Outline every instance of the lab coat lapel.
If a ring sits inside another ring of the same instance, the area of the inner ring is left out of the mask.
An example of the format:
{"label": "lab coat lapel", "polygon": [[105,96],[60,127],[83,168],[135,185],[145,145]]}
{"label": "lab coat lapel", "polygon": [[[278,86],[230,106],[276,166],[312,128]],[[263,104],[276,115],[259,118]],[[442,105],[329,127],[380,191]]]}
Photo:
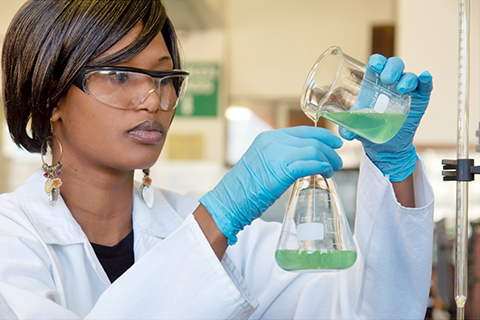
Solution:
{"label": "lab coat lapel", "polygon": [[166,198],[159,189],[154,188],[154,203],[151,209],[142,201],[137,191],[139,189],[134,187],[133,202],[133,215],[132,215],[134,234],[134,248],[136,261],[157,244],[170,234],[177,229],[184,220],[178,213],[172,205]]}
{"label": "lab coat lapel", "polygon": [[42,169],[38,169],[28,178],[26,182],[14,192],[16,199],[12,199],[14,203],[23,210],[32,223],[41,239],[48,245],[59,245],[64,246],[78,244],[83,246],[88,260],[105,286],[105,288],[109,286],[110,282],[104,270],[94,252],[87,237],[80,226],[74,218],[60,195],[54,207],[49,205],[44,188],[45,180]]}
{"label": "lab coat lapel", "polygon": [[47,244],[52,244],[69,245],[78,243],[82,243],[87,239],[82,229],[73,217],[60,195],[55,206],[51,207],[48,202],[46,193],[44,189],[45,180],[42,169],[38,169],[29,177],[25,183],[16,190],[15,195],[18,199],[13,199],[33,223],[43,241]]}

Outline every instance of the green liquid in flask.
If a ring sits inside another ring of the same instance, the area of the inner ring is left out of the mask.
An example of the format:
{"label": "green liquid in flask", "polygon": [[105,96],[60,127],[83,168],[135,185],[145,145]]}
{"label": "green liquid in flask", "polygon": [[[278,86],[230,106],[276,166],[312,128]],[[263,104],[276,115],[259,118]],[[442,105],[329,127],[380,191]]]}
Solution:
{"label": "green liquid in flask", "polygon": [[402,126],[407,116],[406,114],[399,114],[370,112],[355,111],[351,112],[335,112],[320,114],[324,117],[335,123],[340,125],[361,136],[375,143],[380,144],[388,141],[393,138]]}
{"label": "green liquid in flask", "polygon": [[316,270],[317,269],[320,271],[324,269],[345,269],[350,267],[355,263],[357,256],[357,251],[340,251],[326,252],[316,251],[309,253],[307,251],[289,250],[276,250],[276,262],[281,268],[287,271]]}

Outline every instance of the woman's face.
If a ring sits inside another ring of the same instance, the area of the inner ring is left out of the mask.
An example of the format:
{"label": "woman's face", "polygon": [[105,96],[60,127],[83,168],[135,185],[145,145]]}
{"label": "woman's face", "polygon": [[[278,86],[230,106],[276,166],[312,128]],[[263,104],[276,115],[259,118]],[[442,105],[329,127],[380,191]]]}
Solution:
{"label": "woman's face", "polygon": [[[169,126],[175,111],[160,111],[158,95],[154,92],[150,94],[144,102],[134,109],[119,109],[108,106],[96,100],[76,87],[72,85],[54,110],[52,116],[52,122],[55,136],[60,140],[63,150],[63,164],[84,165],[116,170],[128,170],[151,167],[156,161],[163,147]],[[158,71],[171,70],[173,66],[173,62],[161,33],[159,33],[153,41],[139,54],[132,59],[118,66],[124,66]],[[140,33],[143,26],[139,25],[113,47],[103,55],[106,56],[118,51],[130,44]]]}

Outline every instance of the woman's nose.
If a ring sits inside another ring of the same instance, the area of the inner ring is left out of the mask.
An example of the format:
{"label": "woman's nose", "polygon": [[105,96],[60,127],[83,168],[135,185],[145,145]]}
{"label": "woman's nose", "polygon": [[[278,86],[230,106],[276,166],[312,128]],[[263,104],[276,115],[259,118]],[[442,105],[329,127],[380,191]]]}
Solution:
{"label": "woman's nose", "polygon": [[156,89],[155,88],[151,88],[144,97],[140,101],[139,105],[133,109],[138,110],[145,110],[149,112],[154,113],[158,111],[160,107],[160,98],[158,93]]}

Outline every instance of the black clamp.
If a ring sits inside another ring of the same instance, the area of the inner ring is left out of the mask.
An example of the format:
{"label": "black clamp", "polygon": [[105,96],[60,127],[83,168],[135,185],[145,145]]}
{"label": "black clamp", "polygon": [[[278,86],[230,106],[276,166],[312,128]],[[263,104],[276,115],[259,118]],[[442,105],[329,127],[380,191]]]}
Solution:
{"label": "black clamp", "polygon": [[442,159],[443,168],[442,175],[444,181],[473,181],[476,174],[480,174],[480,166],[474,166],[474,159],[460,159],[452,160]]}

